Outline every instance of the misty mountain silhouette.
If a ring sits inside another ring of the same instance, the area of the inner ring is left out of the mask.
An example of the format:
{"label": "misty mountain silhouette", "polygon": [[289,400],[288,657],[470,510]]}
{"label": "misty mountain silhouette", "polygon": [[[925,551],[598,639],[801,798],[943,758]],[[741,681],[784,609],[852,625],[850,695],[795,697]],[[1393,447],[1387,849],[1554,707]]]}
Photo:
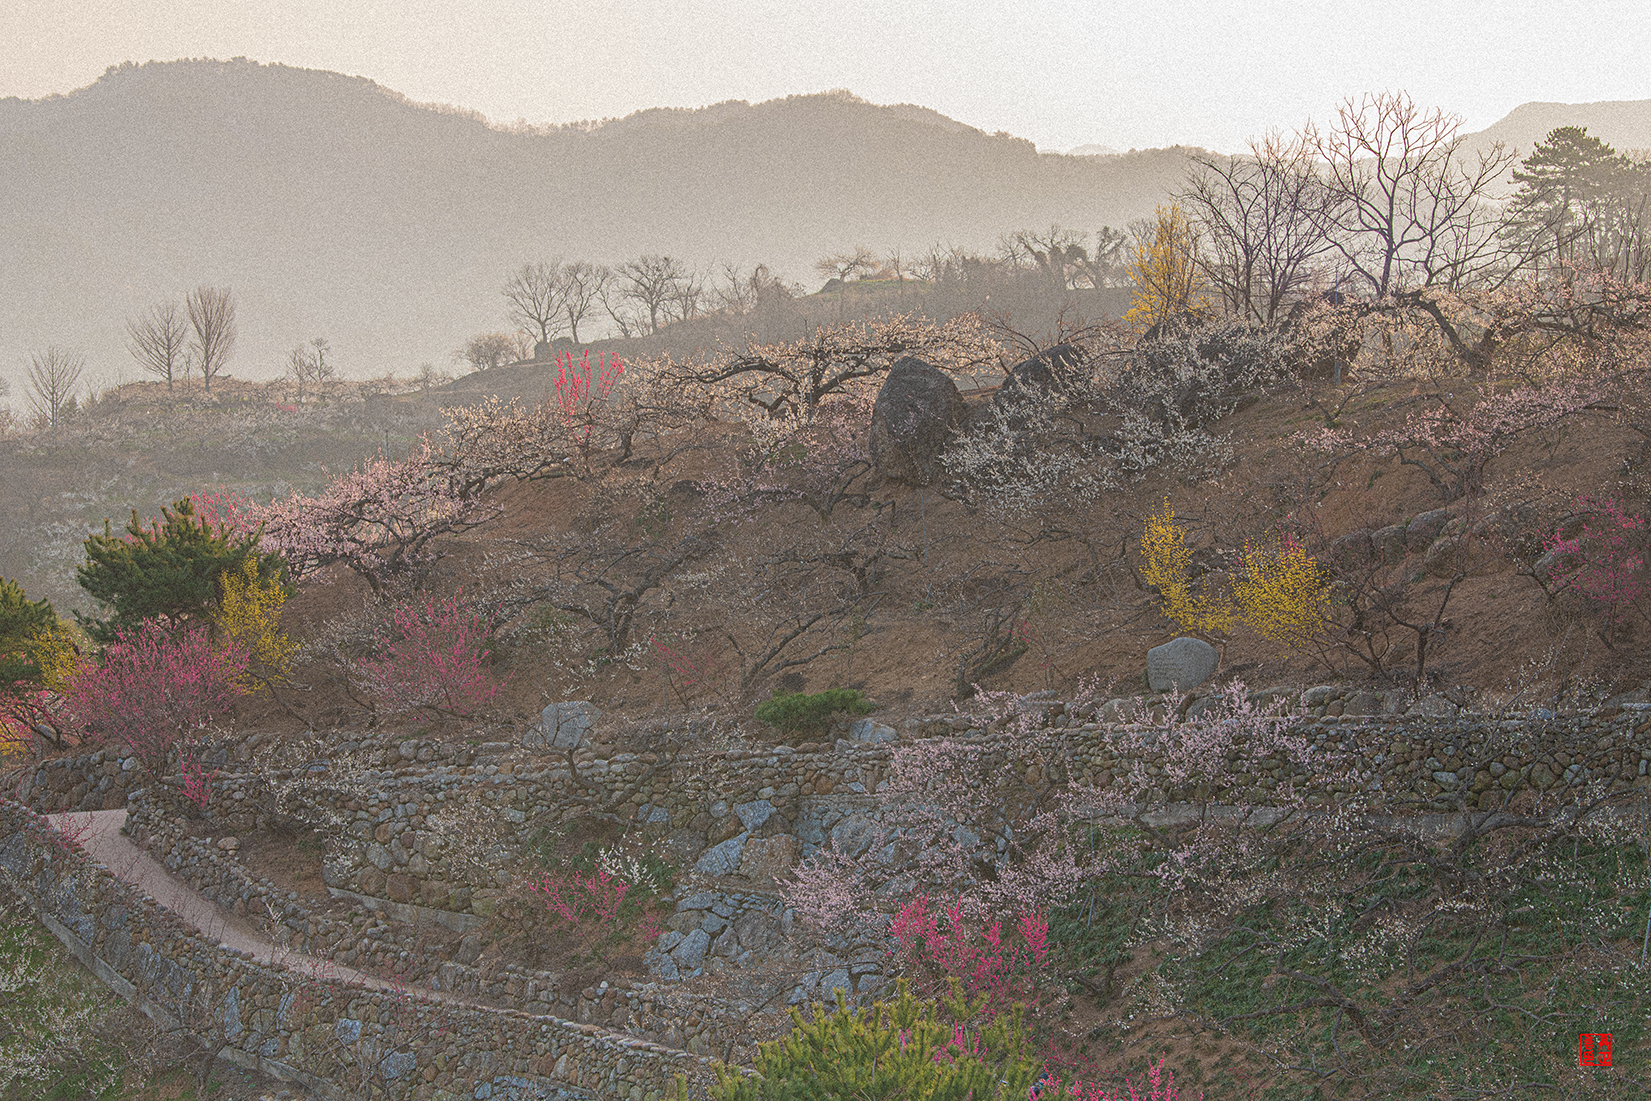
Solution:
{"label": "misty mountain silhouette", "polygon": [[1002,232],[1059,224],[1087,231],[1148,215],[1182,176],[1187,149],[1154,150],[1103,159],[1039,154],[1028,140],[983,132],[914,105],[876,106],[842,91],[751,104],[735,100],[702,109],[650,109],[617,120],[560,127],[492,128],[475,112],[419,104],[363,78],[237,59],[119,65],[88,87],[44,100],[0,100],[0,369],[17,379],[28,352],[54,342],[84,351],[90,374],[137,376],[121,342],[125,317],[201,283],[228,284],[239,299],[241,339],[228,371],[248,378],[278,374],[286,349],[311,336],[326,336],[346,373],[408,372],[427,360],[446,367],[450,350],[477,331],[505,328],[499,289],[509,270],[527,260],[559,256],[611,262],[644,253],[669,253],[706,268],[719,261],[761,262],[806,283],[815,258],[858,245],[913,253],[937,242],[988,249]]}
{"label": "misty mountain silhouette", "polygon": [[[239,298],[241,339],[228,371],[248,378],[278,374],[288,347],[316,335],[330,339],[338,367],[352,375],[410,371],[426,360],[446,368],[451,350],[477,331],[505,328],[498,289],[510,270],[527,260],[559,256],[610,262],[645,253],[672,254],[697,265],[762,262],[810,285],[813,260],[858,245],[912,255],[938,242],[986,250],[1005,232],[1058,224],[1087,231],[1147,216],[1181,181],[1191,149],[1178,147],[1107,156],[1040,154],[1024,139],[981,131],[918,105],[876,106],[843,91],[689,109],[646,109],[621,119],[556,127],[498,127],[464,109],[419,104],[364,78],[237,59],[118,65],[85,89],[40,100],[0,99],[0,375],[19,381],[28,353],[54,342],[84,352],[92,378],[136,377],[122,340],[126,317],[201,283],[229,285]],[[1623,150],[1651,146],[1651,101],[1575,105],[1529,103],[1469,141],[1505,140],[1525,154],[1553,126],[1579,124]]]}

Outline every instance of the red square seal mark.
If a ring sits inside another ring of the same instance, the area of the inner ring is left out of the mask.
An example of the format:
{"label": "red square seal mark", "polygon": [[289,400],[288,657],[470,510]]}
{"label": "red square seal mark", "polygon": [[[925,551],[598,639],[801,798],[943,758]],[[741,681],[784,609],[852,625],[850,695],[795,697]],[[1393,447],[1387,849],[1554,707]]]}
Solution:
{"label": "red square seal mark", "polygon": [[1579,1066],[1612,1067],[1613,1034],[1594,1034],[1582,1033],[1579,1039]]}

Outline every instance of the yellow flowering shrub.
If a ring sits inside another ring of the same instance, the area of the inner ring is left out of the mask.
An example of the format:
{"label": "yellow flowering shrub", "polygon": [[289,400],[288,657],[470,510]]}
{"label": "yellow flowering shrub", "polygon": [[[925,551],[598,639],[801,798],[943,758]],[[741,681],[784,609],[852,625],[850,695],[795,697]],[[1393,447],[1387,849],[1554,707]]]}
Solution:
{"label": "yellow flowering shrub", "polygon": [[1286,535],[1279,539],[1247,545],[1241,569],[1233,583],[1234,601],[1243,620],[1266,639],[1298,650],[1306,647],[1319,636],[1329,618],[1331,586],[1327,573],[1292,536]]}
{"label": "yellow flowering shrub", "polygon": [[249,672],[244,680],[280,683],[288,677],[298,644],[279,629],[280,611],[288,593],[279,578],[260,576],[256,561],[249,557],[239,569],[226,571],[220,577],[221,593],[214,619],[221,637],[245,645],[249,658]]}
{"label": "yellow flowering shrub", "polygon": [[1184,530],[1175,520],[1174,510],[1166,498],[1162,513],[1156,513],[1148,518],[1142,540],[1143,579],[1158,590],[1163,601],[1165,614],[1188,630],[1210,634],[1229,634],[1233,626],[1234,610],[1228,601],[1211,599],[1207,594],[1193,594],[1190,577],[1191,548],[1186,544]]}

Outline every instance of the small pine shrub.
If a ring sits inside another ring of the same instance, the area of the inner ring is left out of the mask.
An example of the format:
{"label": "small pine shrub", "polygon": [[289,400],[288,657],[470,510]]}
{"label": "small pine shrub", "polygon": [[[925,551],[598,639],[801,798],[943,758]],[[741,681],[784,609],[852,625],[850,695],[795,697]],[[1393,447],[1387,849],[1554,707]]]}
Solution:
{"label": "small pine shrub", "polygon": [[754,714],[758,720],[776,727],[786,734],[820,733],[825,730],[832,716],[839,713],[861,716],[875,709],[875,705],[866,700],[861,692],[855,689],[834,688],[815,694],[780,693],[759,705]]}

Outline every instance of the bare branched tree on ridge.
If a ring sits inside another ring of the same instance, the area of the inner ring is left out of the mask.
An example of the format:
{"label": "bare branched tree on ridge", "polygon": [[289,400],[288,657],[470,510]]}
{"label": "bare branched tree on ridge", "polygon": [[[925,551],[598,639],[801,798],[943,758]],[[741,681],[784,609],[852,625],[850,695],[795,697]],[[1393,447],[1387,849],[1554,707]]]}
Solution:
{"label": "bare branched tree on ridge", "polygon": [[173,389],[175,378],[180,375],[186,379],[189,370],[188,345],[190,325],[187,317],[174,302],[158,303],[127,322],[127,347],[144,372],[165,379],[169,392]]}
{"label": "bare branched tree on ridge", "polygon": [[41,352],[33,355],[26,376],[29,389],[28,400],[31,411],[54,433],[75,407],[74,393],[83,373],[85,361],[82,356],[53,345]]}
{"label": "bare branched tree on ridge", "polygon": [[194,334],[192,349],[193,362],[201,374],[204,388],[210,392],[211,381],[221,373],[234,346],[237,335],[235,303],[230,289],[202,285],[190,292],[186,299],[186,313]]}

